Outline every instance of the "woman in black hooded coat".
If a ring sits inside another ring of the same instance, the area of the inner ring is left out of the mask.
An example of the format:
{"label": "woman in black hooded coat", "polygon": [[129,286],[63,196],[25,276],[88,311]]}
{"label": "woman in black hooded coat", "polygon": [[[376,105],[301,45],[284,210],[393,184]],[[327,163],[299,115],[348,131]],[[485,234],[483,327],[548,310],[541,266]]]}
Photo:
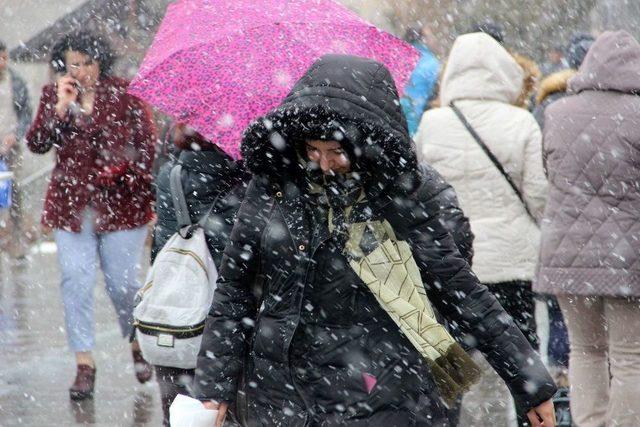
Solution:
{"label": "woman in black hooded coat", "polygon": [[[428,365],[350,266],[342,251],[345,243],[341,225],[346,221],[346,206],[355,206],[348,216],[353,222],[388,220],[398,238],[409,243],[431,303],[450,323],[465,333],[465,341],[482,351],[510,388],[522,411],[547,417],[546,426],[554,424],[550,400],[556,388],[534,350],[488,290],[478,282],[446,227],[456,230],[456,224],[444,224],[442,206],[434,200],[433,180],[423,180],[400,107],[394,82],[386,67],[372,60],[348,56],[327,55],[314,64],[277,109],[252,124],[246,132],[241,149],[247,166],[253,175],[223,257],[219,283],[205,329],[194,382],[196,397],[222,412],[242,394],[247,400],[249,425],[276,426],[313,426],[352,425],[383,426],[440,425],[444,423],[440,398]],[[351,174],[321,174],[307,156],[304,146],[315,140],[339,141],[351,164]],[[257,281],[262,285],[263,295],[260,307],[251,289]],[[324,186],[326,197],[315,196],[313,187]],[[364,204],[353,202],[358,193],[366,195]],[[243,393],[237,394],[240,376],[244,379]],[[328,207],[336,214],[327,216]]]}

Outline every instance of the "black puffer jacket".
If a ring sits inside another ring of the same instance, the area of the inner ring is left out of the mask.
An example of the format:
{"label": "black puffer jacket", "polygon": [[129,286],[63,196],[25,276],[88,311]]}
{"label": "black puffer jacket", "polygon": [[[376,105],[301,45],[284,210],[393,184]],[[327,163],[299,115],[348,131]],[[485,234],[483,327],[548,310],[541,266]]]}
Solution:
{"label": "black puffer jacket", "polygon": [[[248,178],[242,167],[225,154],[217,150],[211,151],[182,151],[177,161],[182,167],[182,184],[192,222],[196,222],[215,204],[205,224],[206,241],[216,266],[220,265],[224,248],[229,239],[237,211],[244,195]],[[162,166],[156,179],[156,209],[157,221],[155,226],[151,257],[152,262],[164,245],[176,231],[178,227],[170,190],[170,172],[176,162],[171,160]]]}
{"label": "black puffer jacket", "polygon": [[[434,198],[440,192],[421,176],[392,78],[386,68],[373,61],[354,57],[329,55],[314,64],[278,109],[248,128],[243,143],[243,154],[249,170],[256,174],[247,191],[222,262],[221,276],[205,331],[194,383],[197,398],[234,402],[247,339],[249,351],[244,371],[251,425],[437,425],[439,398],[426,364],[348,265],[309,191],[306,171],[299,160],[298,141],[323,136],[343,137],[343,145],[351,155],[352,169],[362,174],[367,205],[350,213],[353,222],[388,219],[399,238],[410,243],[430,300],[443,316],[462,329],[485,355],[508,384],[520,405],[527,409],[551,398],[556,388],[536,353],[486,288],[479,283],[444,225],[448,220],[440,215],[442,202]],[[264,296],[259,311],[250,287],[257,280],[263,282]],[[374,389],[367,389],[367,376],[378,378]]]}

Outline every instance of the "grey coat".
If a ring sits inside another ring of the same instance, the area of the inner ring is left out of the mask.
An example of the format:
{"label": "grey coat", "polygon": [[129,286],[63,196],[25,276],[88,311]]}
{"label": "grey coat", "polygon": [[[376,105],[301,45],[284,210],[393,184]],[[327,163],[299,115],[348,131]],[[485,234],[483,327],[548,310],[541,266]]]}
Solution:
{"label": "grey coat", "polygon": [[640,46],[627,32],[605,32],[594,43],[577,75],[569,81],[568,96],[550,105],[545,113],[544,146],[549,177],[549,197],[542,225],[541,263],[534,288],[537,292],[620,297],[640,295],[640,114]]}

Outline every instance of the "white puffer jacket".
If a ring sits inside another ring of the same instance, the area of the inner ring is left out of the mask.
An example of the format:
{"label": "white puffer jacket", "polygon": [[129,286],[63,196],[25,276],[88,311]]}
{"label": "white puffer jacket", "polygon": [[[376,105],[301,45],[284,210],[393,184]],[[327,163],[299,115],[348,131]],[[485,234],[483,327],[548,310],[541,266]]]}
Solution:
{"label": "white puffer jacket", "polygon": [[448,105],[453,101],[513,179],[523,195],[531,212],[539,222],[542,216],[546,198],[547,184],[541,159],[541,132],[533,116],[525,110],[512,105],[519,96],[523,81],[523,71],[508,52],[490,36],[482,33],[462,35],[455,42],[444,72],[441,89],[442,108],[433,109],[423,115],[415,140],[419,158],[435,167],[456,190],[462,208],[470,220],[472,230],[475,235],[473,268],[482,283],[495,283],[519,280],[532,281],[538,259],[540,234],[537,224],[528,215],[517,195]]}

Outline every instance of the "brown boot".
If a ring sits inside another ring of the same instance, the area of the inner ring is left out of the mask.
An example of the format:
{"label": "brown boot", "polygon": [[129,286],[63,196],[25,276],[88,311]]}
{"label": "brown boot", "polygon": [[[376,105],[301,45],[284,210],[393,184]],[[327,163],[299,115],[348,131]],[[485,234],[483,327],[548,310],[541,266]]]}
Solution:
{"label": "brown boot", "polygon": [[96,374],[96,369],[88,365],[82,364],[77,365],[77,372],[75,380],[69,391],[71,400],[83,400],[93,396]]}
{"label": "brown boot", "polygon": [[144,359],[140,350],[132,350],[132,354],[134,363],[134,369],[136,376],[137,380],[141,383],[145,383],[151,379],[153,373],[152,366]]}

